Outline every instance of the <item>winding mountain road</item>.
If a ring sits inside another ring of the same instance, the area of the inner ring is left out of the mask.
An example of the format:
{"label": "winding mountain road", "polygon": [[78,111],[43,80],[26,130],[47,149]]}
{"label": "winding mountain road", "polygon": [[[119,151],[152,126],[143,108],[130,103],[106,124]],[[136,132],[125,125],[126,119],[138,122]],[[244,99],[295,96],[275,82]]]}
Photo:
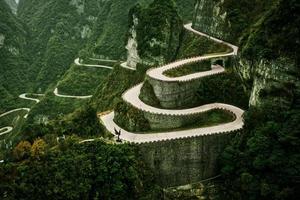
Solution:
{"label": "winding mountain road", "polygon": [[[19,109],[14,109],[4,113],[0,115],[0,119],[1,118],[12,113],[20,111],[27,111],[27,113],[28,114],[24,115],[25,120],[27,118],[29,111],[30,113],[30,108],[17,108]],[[13,129],[13,127],[9,126],[1,128],[0,129],[0,136],[11,132]]]}
{"label": "winding mountain road", "polygon": [[124,62],[120,64],[120,66],[126,69],[133,70],[131,71],[136,71],[136,69],[128,66],[127,63],[128,62]]}
{"label": "winding mountain road", "polygon": [[63,98],[67,98],[82,99],[87,99],[92,97],[92,95],[83,96],[79,96],[67,95],[63,95],[58,93],[58,88],[55,88],[55,90],[53,92],[55,96]]}
{"label": "winding mountain road", "polygon": [[[74,63],[78,66],[90,67],[101,68],[109,69],[113,69],[113,67],[103,65],[99,65],[85,64],[80,63],[80,59],[78,58],[77,57],[74,61]],[[95,60],[103,61],[105,60],[99,59],[92,59],[90,60]],[[110,59],[109,61],[111,61]]]}
{"label": "winding mountain road", "polygon": [[[78,58],[77,57],[74,61],[75,65],[79,66],[90,67],[101,68],[113,70],[113,67],[102,65],[98,65],[84,64],[80,63],[80,59]],[[87,99],[92,97],[92,95],[84,96],[79,96],[65,95],[59,94],[58,89],[59,88],[55,88],[54,92],[53,90],[54,95],[59,97],[66,98],[83,99]],[[27,111],[27,114],[23,116],[25,117],[23,118],[27,118],[30,111],[30,108],[19,108],[8,111],[2,114],[0,114],[0,118],[4,117],[5,116],[14,112],[25,110],[23,111]],[[26,100],[34,101],[37,103],[41,102],[40,101],[38,98],[28,97],[26,96],[32,94],[30,93],[19,94],[19,98]],[[13,127],[9,126],[5,127],[0,128],[0,136],[9,133],[13,130]],[[90,60],[101,61],[114,62],[118,62],[115,60],[109,60],[103,59],[89,58]],[[31,95],[40,96],[44,96],[44,94],[33,94]]]}
{"label": "winding mountain road", "polygon": [[[57,86],[53,92],[55,96],[63,98],[67,98],[80,99],[88,99],[92,97],[92,95],[78,96],[73,95],[69,95],[59,94],[58,89],[58,87]],[[102,65],[98,65],[84,64],[80,63],[80,59],[78,58],[77,57],[74,61],[75,65],[79,66],[90,67],[101,68],[108,69],[112,70],[113,68],[113,67]],[[92,60],[107,61],[111,62],[115,60],[110,60],[98,59],[88,58]]]}
{"label": "winding mountain road", "polygon": [[[67,95],[59,94],[58,89],[59,88],[55,88],[54,92],[53,90],[54,95],[59,97],[66,98],[83,99],[87,99],[92,97],[92,95],[83,96],[79,96]],[[102,65],[96,65],[84,64],[80,63],[80,59],[78,58],[77,57],[74,61],[75,65],[80,66],[88,67],[92,67],[108,69],[112,70],[113,68],[113,67]],[[0,119],[1,118],[11,113],[23,110],[27,111],[27,114],[23,117],[26,118],[27,118],[30,111],[30,108],[17,108],[19,109],[14,109],[10,111],[4,113],[0,115]],[[40,101],[38,98],[28,97],[26,96],[32,94],[30,93],[19,94],[19,98],[26,100],[34,101],[37,103],[41,102]],[[1,128],[0,129],[0,135],[3,135],[9,133],[13,130],[13,127],[9,126]],[[112,60],[98,59],[90,58],[88,59],[99,61],[116,62],[118,61]],[[33,94],[31,95],[40,96],[44,96],[44,94]]]}
{"label": "winding mountain road", "polygon": [[113,63],[120,62],[117,60],[105,59],[95,58],[89,58],[90,60],[97,61],[109,62]]}
{"label": "winding mountain road", "polygon": [[[227,133],[242,129],[244,125],[243,116],[244,111],[237,107],[227,104],[217,103],[209,104],[193,108],[174,110],[157,108],[146,104],[138,98],[143,84],[144,83],[140,83],[125,92],[122,96],[123,100],[139,110],[149,113],[156,114],[165,115],[186,116],[205,112],[214,109],[222,109],[232,113],[235,115],[235,121],[210,127],[189,129],[190,130],[163,132],[152,134],[141,134],[129,132],[118,126],[114,121],[114,112],[100,116],[100,118],[108,131],[115,135],[114,129],[121,130],[121,134],[120,138],[125,141],[136,143],[142,143],[169,140],[215,134]],[[205,77],[219,74],[225,72],[225,70],[222,66],[216,65],[212,65],[212,69],[208,71],[195,73],[189,75],[178,77],[169,77],[163,74],[165,71],[177,68],[185,65],[210,59],[228,57],[237,55],[238,51],[238,47],[195,30],[192,28],[192,24],[187,24],[183,28],[200,36],[206,37],[218,43],[226,45],[233,50],[229,53],[218,53],[179,60],[157,68],[152,68],[147,71],[147,75],[151,78],[165,82],[185,82]]]}
{"label": "winding mountain road", "polygon": [[[27,113],[24,117],[26,119],[28,116],[28,114],[30,111],[32,109],[28,108],[16,108],[18,109],[14,109],[9,111],[2,114],[0,114],[0,118],[1,118],[12,113],[20,111],[26,111]],[[32,93],[25,93],[20,95],[19,94],[19,98],[27,100],[34,101],[37,103],[41,102],[40,101],[39,99],[30,97],[27,97],[25,96]],[[13,127],[9,126],[1,128],[0,129],[0,136],[9,133],[13,130]],[[44,96],[44,94],[31,94],[33,95],[40,96]]]}
{"label": "winding mountain road", "polygon": [[[20,95],[19,94],[19,98],[27,100],[36,101],[34,102],[38,103],[41,101],[39,99],[30,97],[26,97],[26,95],[32,94],[30,93],[25,93]],[[40,96],[44,96],[44,94],[33,94],[31,95]]]}
{"label": "winding mountain road", "polygon": [[13,129],[14,128],[9,126],[7,127],[0,128],[0,136],[4,135],[11,132]]}

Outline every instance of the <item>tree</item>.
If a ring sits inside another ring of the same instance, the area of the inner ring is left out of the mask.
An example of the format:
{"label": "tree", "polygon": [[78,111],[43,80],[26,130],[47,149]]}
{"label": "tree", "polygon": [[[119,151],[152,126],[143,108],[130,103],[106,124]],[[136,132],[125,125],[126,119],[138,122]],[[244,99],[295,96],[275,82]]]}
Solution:
{"label": "tree", "polygon": [[35,140],[31,148],[31,157],[35,159],[38,159],[39,160],[44,154],[45,156],[46,150],[47,145],[43,139],[38,138],[38,139]]}
{"label": "tree", "polygon": [[31,147],[31,143],[27,141],[22,141],[14,148],[13,153],[14,158],[19,161],[27,158],[30,156]]}

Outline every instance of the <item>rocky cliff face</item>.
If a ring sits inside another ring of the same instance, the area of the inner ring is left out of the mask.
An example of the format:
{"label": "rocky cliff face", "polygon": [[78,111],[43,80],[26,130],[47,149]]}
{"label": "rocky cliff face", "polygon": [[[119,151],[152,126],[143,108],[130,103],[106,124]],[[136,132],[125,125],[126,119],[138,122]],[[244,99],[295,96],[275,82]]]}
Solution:
{"label": "rocky cliff face", "polygon": [[255,64],[255,70],[251,73],[248,71],[251,70],[249,63],[244,65],[241,61],[241,68],[244,68],[246,73],[241,76],[246,80],[253,77],[253,84],[250,97],[249,104],[251,106],[258,106],[265,102],[271,101],[277,105],[283,106],[287,108],[290,108],[292,104],[293,95],[290,90],[292,85],[299,88],[299,84],[297,84],[297,70],[296,65],[293,61],[286,58],[282,58],[270,61],[264,60],[260,60],[260,62]]}
{"label": "rocky cliff face", "polygon": [[137,63],[145,64],[150,66],[155,65],[160,65],[174,59],[179,46],[180,36],[182,29],[182,22],[175,5],[172,0],[168,0],[158,1],[156,0],[147,7],[143,7],[139,5],[135,6],[131,11],[129,15],[130,21],[130,27],[127,47],[128,55],[127,64],[135,68]]}
{"label": "rocky cliff face", "polygon": [[[204,0],[197,0],[194,13],[193,24],[194,28],[236,44],[240,47],[240,52],[237,64],[235,67],[236,71],[242,78],[251,96],[249,105],[259,105],[266,99],[262,91],[273,89],[274,84],[281,88],[284,88],[284,83],[291,79],[295,79],[296,77],[291,78],[288,74],[295,72],[296,65],[295,56],[285,53],[288,49],[283,46],[295,46],[286,41],[278,41],[279,37],[285,38],[284,33],[280,36],[281,31],[276,32],[271,30],[277,26],[270,28],[273,24],[282,24],[275,16],[278,10],[282,10],[283,2],[274,7],[274,0],[269,0],[251,5],[246,1],[237,2],[230,0],[216,0],[212,1]],[[294,34],[293,38],[297,38]],[[288,61],[290,62],[284,62],[283,60]],[[269,24],[269,28],[266,24]]]}
{"label": "rocky cliff face", "polygon": [[139,21],[139,19],[134,15],[132,15],[133,22],[132,26],[129,31],[129,35],[128,42],[126,47],[127,51],[127,66],[132,67],[130,68],[136,69],[137,64],[140,62],[141,62],[141,60],[138,53],[137,33],[137,31],[136,31]]}
{"label": "rocky cliff face", "polygon": [[219,38],[228,38],[230,34],[228,30],[229,30],[231,26],[230,21],[226,20],[227,16],[227,12],[223,10],[221,6],[224,2],[224,0],[215,1],[199,0],[197,1],[196,1],[194,14],[193,21],[193,27],[196,29],[200,30],[213,36]]}

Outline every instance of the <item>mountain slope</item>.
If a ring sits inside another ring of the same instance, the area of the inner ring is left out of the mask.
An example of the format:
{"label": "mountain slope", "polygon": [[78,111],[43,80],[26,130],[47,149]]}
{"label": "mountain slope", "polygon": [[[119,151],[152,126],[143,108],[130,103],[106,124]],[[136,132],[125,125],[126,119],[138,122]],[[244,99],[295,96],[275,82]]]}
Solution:
{"label": "mountain slope", "polygon": [[9,6],[12,12],[15,14],[17,13],[17,8],[18,6],[15,0],[5,0],[5,1]]}
{"label": "mountain slope", "polygon": [[15,106],[14,104],[18,102],[17,96],[27,88],[26,85],[28,85],[28,77],[26,76],[26,72],[29,67],[29,59],[26,50],[28,46],[27,39],[27,34],[23,26],[16,17],[11,13],[10,9],[4,0],[1,0],[0,3],[0,90],[1,88],[0,110],[1,114],[4,110],[6,110]]}

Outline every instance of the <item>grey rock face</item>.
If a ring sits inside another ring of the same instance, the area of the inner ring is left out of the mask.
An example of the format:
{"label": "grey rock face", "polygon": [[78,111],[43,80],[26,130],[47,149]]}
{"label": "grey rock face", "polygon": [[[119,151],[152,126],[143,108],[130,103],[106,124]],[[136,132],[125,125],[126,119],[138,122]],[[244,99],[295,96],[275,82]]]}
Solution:
{"label": "grey rock face", "polygon": [[134,16],[133,17],[133,25],[129,31],[130,33],[130,37],[129,35],[127,46],[126,45],[127,53],[127,66],[133,69],[136,69],[136,65],[140,62],[141,62],[140,58],[138,54],[138,50],[137,49],[138,45],[136,37],[137,37],[136,28],[138,24],[138,18]]}
{"label": "grey rock face", "polygon": [[205,0],[198,0],[195,6],[195,10],[193,20],[193,27],[212,36],[226,40],[227,40],[228,37],[230,33],[229,28],[230,30],[230,25],[226,20],[227,13],[221,10],[221,6],[224,1],[224,0],[211,1]]}
{"label": "grey rock face", "polygon": [[[289,60],[284,58],[282,58],[272,61],[261,60],[257,65],[255,69],[254,83],[253,84],[250,100],[249,102],[250,106],[258,106],[266,101],[266,100],[277,101],[279,105],[285,106],[289,107],[292,102],[290,102],[292,98],[288,98],[290,97],[288,93],[285,93],[284,90],[287,92],[290,88],[286,88],[285,84],[289,83],[291,84],[297,82],[297,75],[292,71],[296,72],[297,68],[296,70],[294,63]],[[274,91],[274,89],[282,92],[286,95],[280,95],[272,96],[263,93]]]}

